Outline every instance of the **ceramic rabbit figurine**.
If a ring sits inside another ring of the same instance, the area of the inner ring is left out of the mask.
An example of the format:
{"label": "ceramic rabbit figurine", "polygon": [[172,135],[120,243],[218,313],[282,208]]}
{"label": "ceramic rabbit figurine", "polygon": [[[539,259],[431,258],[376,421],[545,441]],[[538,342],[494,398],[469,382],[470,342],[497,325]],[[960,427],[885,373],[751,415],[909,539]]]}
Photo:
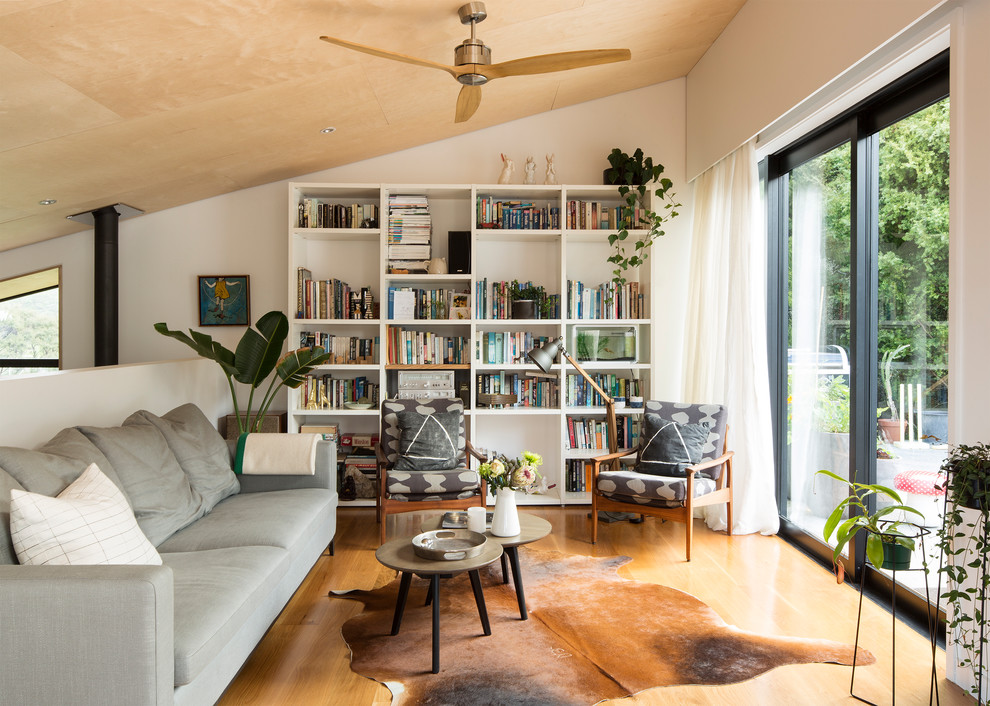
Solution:
{"label": "ceramic rabbit figurine", "polygon": [[500,154],[503,163],[503,167],[498,179],[498,184],[510,184],[514,168],[514,162],[503,154]]}
{"label": "ceramic rabbit figurine", "polygon": [[555,155],[549,153],[546,157],[547,164],[544,184],[549,185],[557,185],[557,180],[553,161]]}

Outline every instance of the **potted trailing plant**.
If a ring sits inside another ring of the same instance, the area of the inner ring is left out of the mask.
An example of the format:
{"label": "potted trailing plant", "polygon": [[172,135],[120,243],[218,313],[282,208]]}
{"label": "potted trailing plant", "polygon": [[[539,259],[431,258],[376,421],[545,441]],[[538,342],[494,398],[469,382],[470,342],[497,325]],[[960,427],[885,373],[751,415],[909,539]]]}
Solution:
{"label": "potted trailing plant", "polygon": [[946,603],[947,627],[947,677],[967,689],[983,704],[987,703],[987,661],[986,604],[990,578],[988,574],[988,531],[990,527],[990,444],[981,443],[954,446],[940,468],[945,474],[946,504],[942,527],[938,533],[938,546],[945,559],[940,570],[948,579],[947,590],[940,596]]}
{"label": "potted trailing plant", "polygon": [[[663,224],[680,214],[675,209],[680,207],[672,190],[673,185],[670,179],[661,177],[665,167],[645,156],[642,150],[637,148],[631,156],[615,147],[608,156],[610,167],[603,172],[604,184],[616,185],[623,202],[619,207],[617,222],[618,232],[608,235],[608,241],[613,253],[606,260],[614,265],[612,280],[618,287],[626,283],[625,274],[629,269],[643,264],[655,239],[664,235]],[[663,207],[656,210],[646,208],[646,192],[652,183],[659,185],[652,191]],[[646,233],[634,233],[635,241],[630,245],[630,230],[642,230]]]}
{"label": "potted trailing plant", "polygon": [[[914,537],[903,532],[908,527],[915,527],[910,522],[893,519],[895,513],[911,513],[923,520],[923,515],[917,510],[902,503],[900,496],[894,489],[878,484],[863,484],[849,481],[828,470],[819,470],[816,475],[825,475],[847,486],[851,493],[837,504],[827,519],[823,531],[823,538],[828,542],[835,533],[833,561],[837,565],[842,549],[861,531],[867,531],[866,553],[871,563],[880,568],[907,569],[910,565],[910,556],[915,547]],[[888,499],[894,502],[871,513],[866,502],[871,495],[879,499]],[[858,512],[844,519],[845,512],[854,507]]]}
{"label": "potted trailing plant", "polygon": [[550,318],[551,303],[543,286],[534,285],[530,282],[521,285],[517,280],[513,280],[509,288],[508,293],[511,303],[511,318],[516,319],[523,319]]}
{"label": "potted trailing plant", "polygon": [[[331,355],[319,347],[301,348],[282,355],[282,347],[289,330],[287,317],[281,311],[270,311],[258,320],[255,328],[248,327],[234,351],[230,351],[207,334],[190,329],[188,333],[170,330],[164,322],[153,324],[156,331],[185,343],[199,355],[218,363],[227,379],[240,432],[257,432],[278,390],[283,386],[292,389],[298,388],[312,369],[328,360]],[[241,414],[234,381],[251,386],[246,410]],[[276,374],[269,383],[256,413],[251,412],[256,391],[275,370]]]}

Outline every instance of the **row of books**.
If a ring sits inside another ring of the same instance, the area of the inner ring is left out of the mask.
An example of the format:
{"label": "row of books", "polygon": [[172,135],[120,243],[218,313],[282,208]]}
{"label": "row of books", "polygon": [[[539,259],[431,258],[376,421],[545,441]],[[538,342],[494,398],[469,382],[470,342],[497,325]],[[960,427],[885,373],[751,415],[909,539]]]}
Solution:
{"label": "row of books", "polygon": [[487,364],[501,364],[526,363],[528,353],[536,347],[540,347],[552,339],[547,336],[535,336],[529,332],[518,331],[514,332],[481,332],[476,340],[476,361]]}
{"label": "row of books", "polygon": [[297,303],[296,318],[309,319],[377,319],[376,304],[372,290],[368,287],[357,289],[351,288],[349,284],[336,278],[321,280],[313,280],[311,271],[300,266],[297,270]]}
{"label": "row of books", "polygon": [[560,208],[548,205],[538,206],[532,202],[514,201],[502,201],[489,196],[478,196],[477,201],[477,223],[479,228],[545,230],[560,229]]}
{"label": "row of books", "polygon": [[388,272],[425,271],[431,254],[432,222],[427,197],[423,195],[400,195],[394,194],[389,196],[388,247]]}
{"label": "row of books", "polygon": [[[571,407],[580,406],[599,407],[605,405],[600,396],[582,376],[575,374],[568,374],[566,381],[566,395],[567,405]],[[614,398],[619,397],[624,398],[641,395],[640,380],[621,377],[617,375],[608,373],[600,373],[591,375],[596,383]]]}
{"label": "row of books", "polygon": [[300,407],[310,410],[343,409],[346,402],[356,402],[366,397],[376,408],[379,403],[380,385],[364,377],[336,379],[329,375],[308,375],[299,389],[299,395]]}
{"label": "row of books", "polygon": [[416,331],[390,326],[387,331],[387,363],[392,364],[468,364],[468,339],[463,336],[445,336],[429,331]]}
{"label": "row of books", "polygon": [[[568,448],[574,450],[603,450],[607,451],[609,447],[607,427],[605,419],[587,418],[567,416]],[[618,448],[633,448],[638,445],[641,432],[641,420],[637,417],[621,416],[616,419],[617,442]]]}
{"label": "row of books", "polygon": [[[492,281],[490,284],[488,278],[484,278],[475,284],[475,309],[477,318],[492,319],[511,319],[511,299],[510,290],[514,288],[511,281]],[[556,294],[550,294],[546,296],[550,304],[549,319],[556,319],[560,317],[560,296]],[[518,289],[524,289],[534,285],[532,281],[518,284]]]}
{"label": "row of books", "polygon": [[429,319],[446,319],[451,318],[470,319],[469,293],[442,288],[428,289],[409,287],[389,287],[388,293],[387,312],[388,320]]}
{"label": "row of books", "polygon": [[639,282],[633,281],[620,286],[610,280],[595,287],[589,286],[578,280],[568,280],[566,293],[567,309],[567,317],[571,319],[637,319],[646,317],[645,297]]}
{"label": "row of books", "polygon": [[628,229],[643,228],[642,220],[645,216],[646,210],[638,207],[630,209],[624,206],[606,206],[599,202],[591,202],[576,200],[567,202],[566,225],[570,229],[609,230],[615,231],[622,227]]}
{"label": "row of books", "polygon": [[378,355],[379,338],[361,338],[353,336],[343,336],[320,332],[303,331],[300,335],[300,347],[309,347],[318,346],[334,354],[327,364],[376,364]]}
{"label": "row of books", "polygon": [[[514,394],[518,397],[514,407],[560,408],[559,387],[557,380],[537,373],[516,374],[504,372],[477,374],[476,389],[478,394]],[[478,407],[482,408],[487,406],[479,402]]]}
{"label": "row of books", "polygon": [[565,471],[564,488],[566,492],[587,492],[587,478],[592,463],[584,459],[565,459]]}
{"label": "row of books", "polygon": [[302,228],[378,228],[378,204],[361,204],[357,203],[349,204],[332,203],[313,198],[305,198],[298,205],[297,227]]}

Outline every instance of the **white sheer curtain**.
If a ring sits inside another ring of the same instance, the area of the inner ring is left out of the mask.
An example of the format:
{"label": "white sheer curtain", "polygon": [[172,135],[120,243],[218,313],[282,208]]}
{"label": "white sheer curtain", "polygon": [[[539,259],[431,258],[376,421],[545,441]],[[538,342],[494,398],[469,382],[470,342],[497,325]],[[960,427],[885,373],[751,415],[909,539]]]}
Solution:
{"label": "white sheer curtain", "polygon": [[[762,225],[758,175],[754,147],[751,141],[701,175],[695,182],[695,200],[686,330],[683,401],[695,403],[720,403],[728,406],[729,446],[735,453],[733,468],[733,532],[773,534],[780,528],[776,502],[767,356],[766,311],[766,238]],[[725,505],[704,508],[707,525],[716,530],[726,528]]]}

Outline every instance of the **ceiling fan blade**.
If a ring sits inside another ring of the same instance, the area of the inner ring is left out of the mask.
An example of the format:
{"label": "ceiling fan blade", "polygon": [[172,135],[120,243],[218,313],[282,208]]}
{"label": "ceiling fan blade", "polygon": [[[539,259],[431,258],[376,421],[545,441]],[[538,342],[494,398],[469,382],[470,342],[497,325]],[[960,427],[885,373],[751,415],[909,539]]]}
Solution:
{"label": "ceiling fan blade", "polygon": [[476,65],[475,70],[491,79],[509,76],[526,75],[555,72],[622,61],[631,60],[631,52],[627,49],[603,49],[601,50],[592,50],[564,52],[517,59],[486,66]]}
{"label": "ceiling fan blade", "polygon": [[464,122],[471,118],[480,105],[481,99],[481,86],[463,85],[458,95],[455,114],[455,123],[459,123]]}
{"label": "ceiling fan blade", "polygon": [[333,44],[375,56],[421,66],[443,70],[456,78],[459,72],[455,67],[398,53],[380,49],[337,38],[321,35],[320,40]]}

